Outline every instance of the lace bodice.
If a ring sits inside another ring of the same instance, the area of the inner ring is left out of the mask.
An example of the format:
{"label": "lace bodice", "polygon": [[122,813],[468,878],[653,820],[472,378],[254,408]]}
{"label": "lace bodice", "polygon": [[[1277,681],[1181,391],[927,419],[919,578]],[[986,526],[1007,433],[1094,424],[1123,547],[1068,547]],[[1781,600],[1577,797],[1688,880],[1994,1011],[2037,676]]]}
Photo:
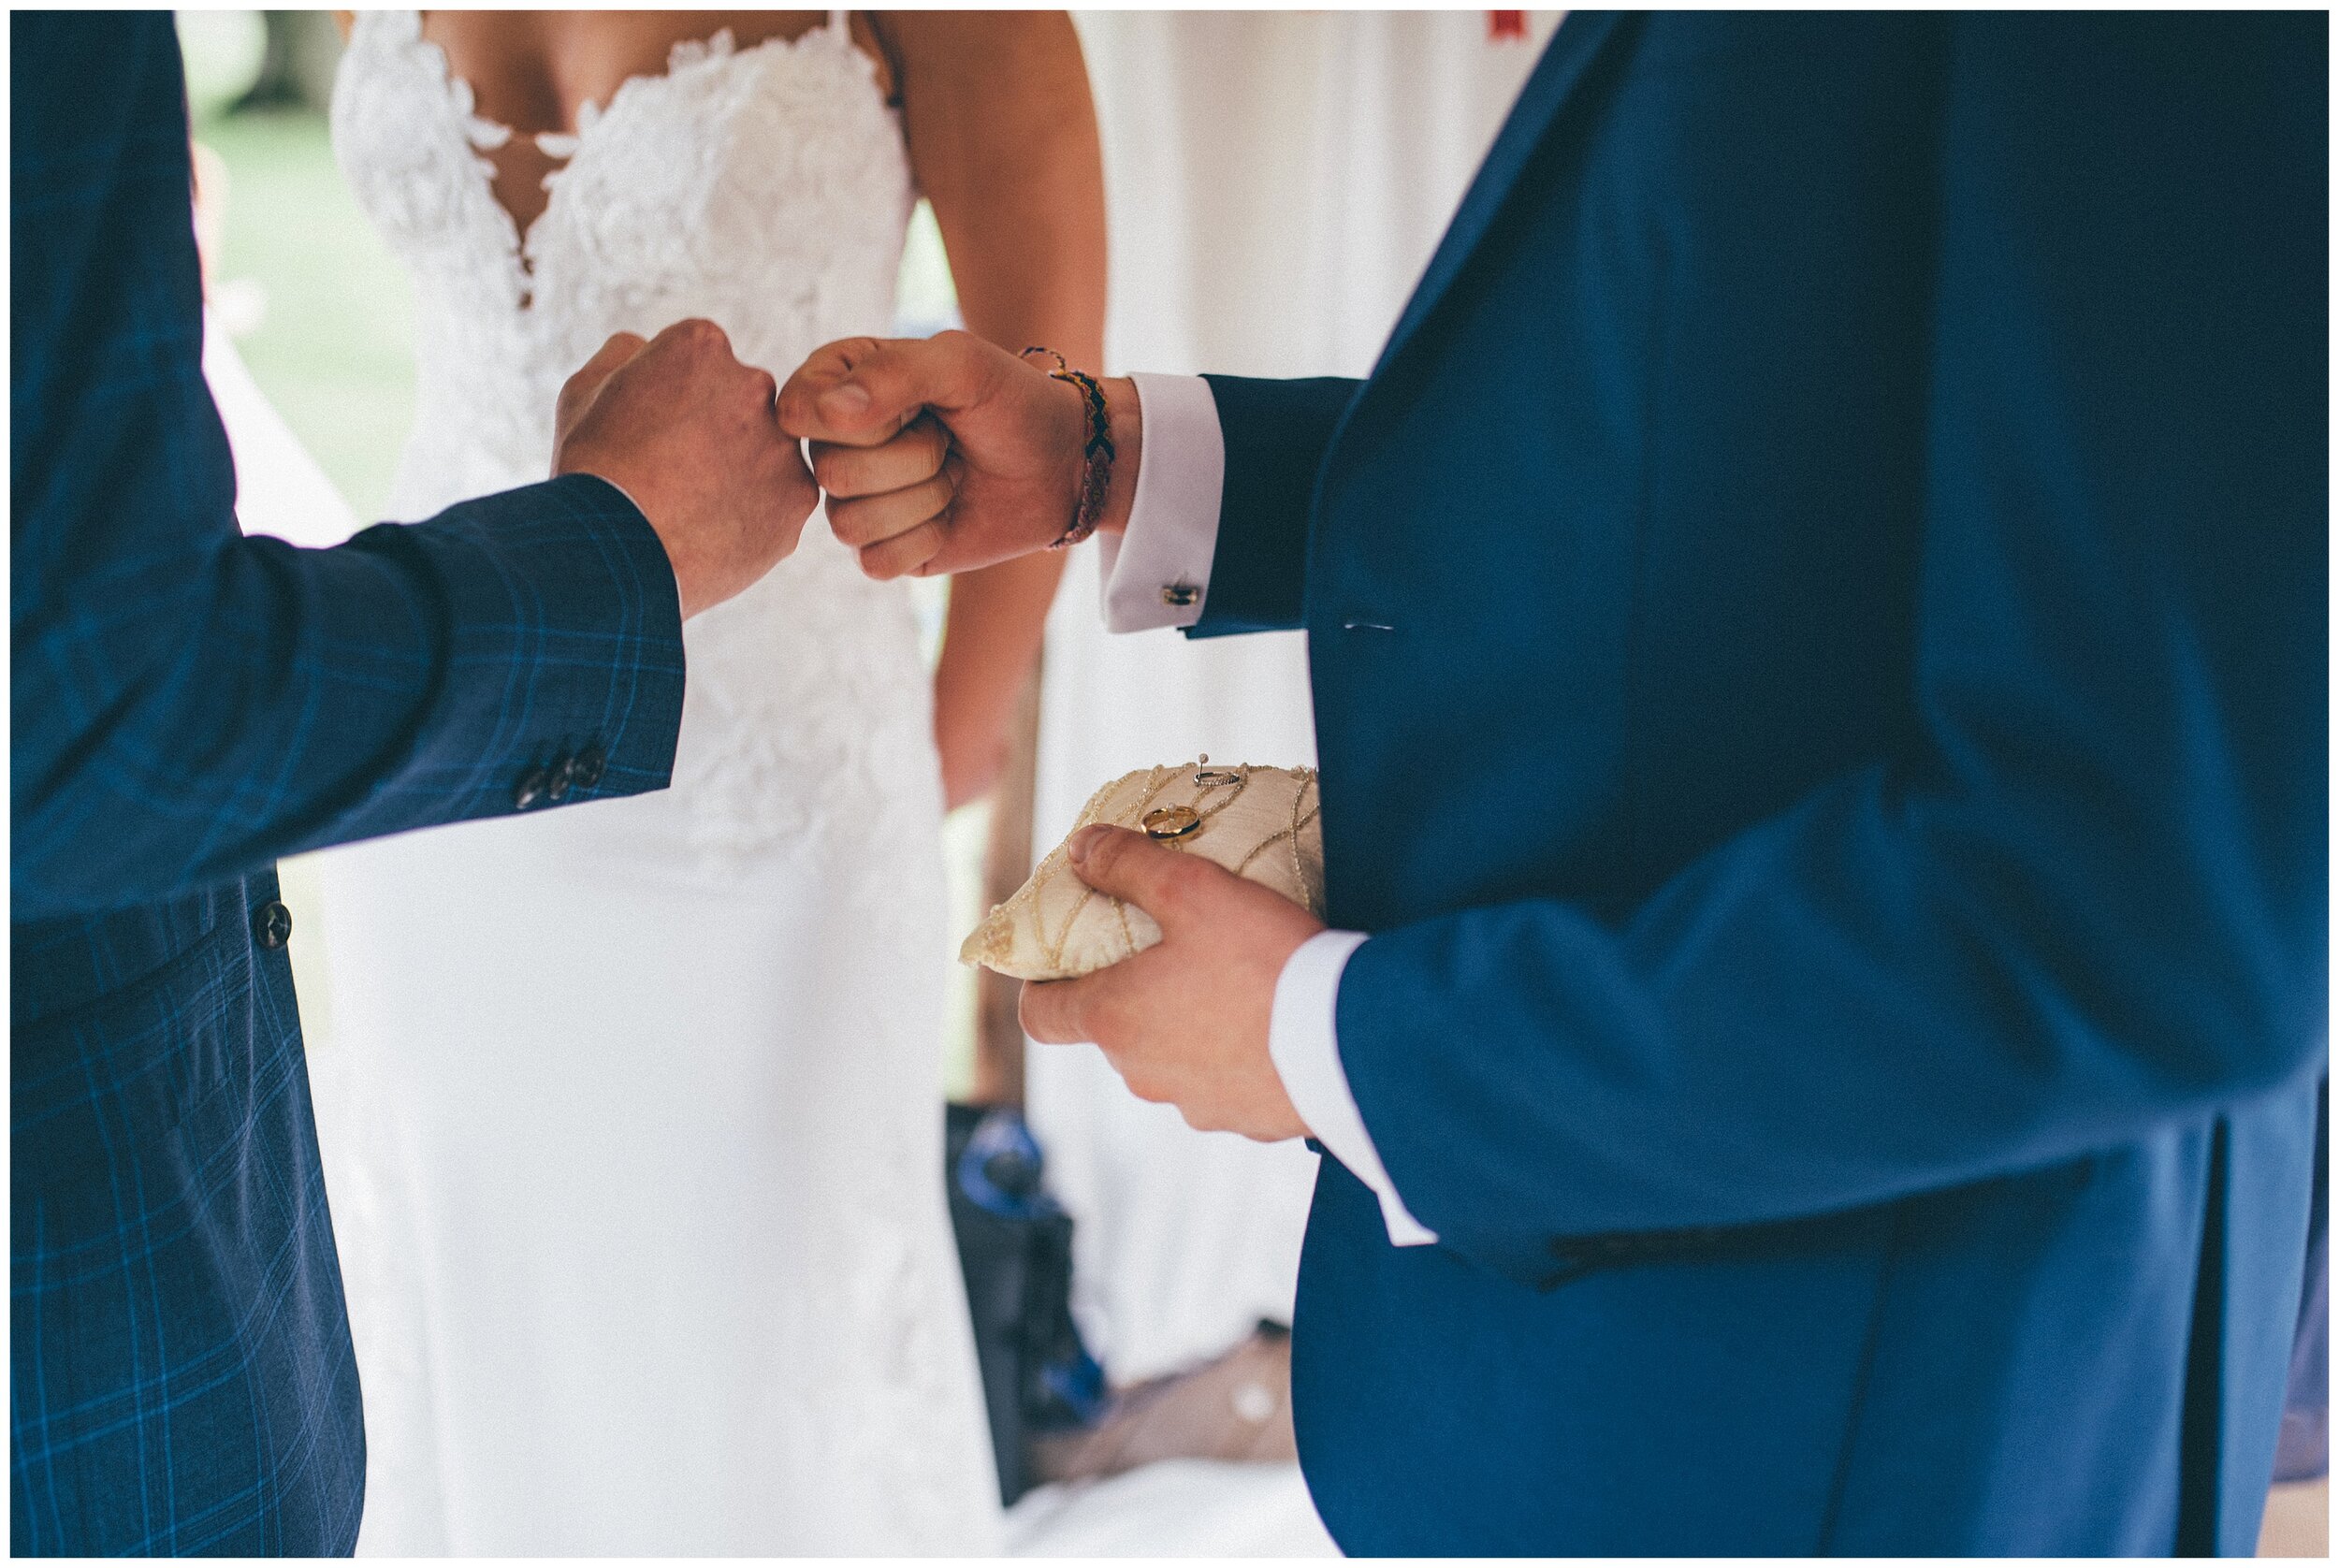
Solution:
{"label": "lace bodice", "polygon": [[[548,471],[555,399],[562,381],[617,330],[650,334],[688,315],[717,320],[741,357],[783,378],[817,346],[843,336],[887,332],[913,190],[897,114],[884,103],[871,62],[841,23],[739,50],[728,31],[674,48],[665,74],[629,79],[603,106],[587,105],[574,135],[536,138],[559,166],[545,181],[547,205],[523,236],[492,190],[493,167],[482,156],[515,134],[476,115],[472,92],[422,33],[419,12],[359,12],[337,80],[331,120],[337,156],[359,200],[413,277],[416,311],[417,414],[392,492],[396,515],[423,517],[456,501],[542,478]],[[690,679],[674,791],[582,813],[574,830],[713,870],[817,824],[833,830],[870,813],[833,807],[893,793],[933,775],[923,672],[906,590],[866,581],[817,517],[798,552],[752,590],[692,621],[686,635]]]}

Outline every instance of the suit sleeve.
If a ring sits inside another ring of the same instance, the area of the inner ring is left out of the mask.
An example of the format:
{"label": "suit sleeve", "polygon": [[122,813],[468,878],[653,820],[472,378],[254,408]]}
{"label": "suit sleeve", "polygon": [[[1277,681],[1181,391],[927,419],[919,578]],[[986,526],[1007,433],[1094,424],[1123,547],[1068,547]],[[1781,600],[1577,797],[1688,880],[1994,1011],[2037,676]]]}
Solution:
{"label": "suit sleeve", "polygon": [[668,781],[685,675],[676,589],[661,544],[632,503],[600,479],[574,476],[464,504],[414,526],[377,526],[337,549],[307,550],[238,531],[231,460],[200,370],[199,290],[187,197],[185,122],[169,20],[122,16],[16,18],[12,30],[12,914],[19,921],[116,907],[223,880],[299,849],[548,803],[632,793]]}
{"label": "suit sleeve", "polygon": [[1696,856],[1643,905],[1619,916],[1541,897],[1465,910],[1376,935],[1353,955],[1337,998],[1340,1053],[1373,1140],[1411,1210],[1447,1244],[1521,1279],[1603,1251],[1601,1241],[1802,1218],[2071,1158],[2316,1073],[2327,1034],[2325,51],[2321,20],[1961,20],[1945,85],[1914,726],[1905,755],[1834,780],[1780,814]]}
{"label": "suit sleeve", "polygon": [[1225,442],[1225,472],[1219,526],[1203,615],[1187,634],[1199,637],[1295,629],[1302,624],[1310,515],[1317,474],[1339,423],[1361,384],[1342,378],[1283,381],[1208,376]]}

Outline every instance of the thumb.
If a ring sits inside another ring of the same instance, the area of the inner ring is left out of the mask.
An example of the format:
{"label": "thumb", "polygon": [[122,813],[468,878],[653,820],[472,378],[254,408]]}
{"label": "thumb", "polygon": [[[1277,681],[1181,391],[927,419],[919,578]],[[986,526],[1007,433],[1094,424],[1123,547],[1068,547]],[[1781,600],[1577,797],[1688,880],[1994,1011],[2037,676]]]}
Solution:
{"label": "thumb", "polygon": [[1199,877],[1217,868],[1154,840],[1141,833],[1100,823],[1080,829],[1067,844],[1068,858],[1076,875],[1093,889],[1140,907],[1167,929],[1181,917],[1187,893]]}
{"label": "thumb", "polygon": [[588,407],[608,377],[647,345],[643,338],[628,331],[615,334],[563,385],[556,401],[556,431],[564,435]]}
{"label": "thumb", "polygon": [[947,332],[927,340],[851,339],[821,348],[793,373],[779,393],[777,406],[781,428],[790,436],[850,446],[879,446],[930,408],[943,415],[979,401],[990,391],[1001,352],[965,332]]}

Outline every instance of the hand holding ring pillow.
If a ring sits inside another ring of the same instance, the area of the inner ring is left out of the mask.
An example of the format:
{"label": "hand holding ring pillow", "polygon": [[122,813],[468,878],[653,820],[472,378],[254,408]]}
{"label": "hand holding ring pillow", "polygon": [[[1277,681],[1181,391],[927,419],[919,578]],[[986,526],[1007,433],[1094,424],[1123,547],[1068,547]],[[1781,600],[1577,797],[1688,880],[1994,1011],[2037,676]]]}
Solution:
{"label": "hand holding ring pillow", "polygon": [[[837,538],[859,550],[864,572],[879,579],[968,571],[1054,545],[1083,515],[1091,435],[1089,401],[1081,387],[968,334],[952,331],[926,341],[849,340],[820,350],[790,378],[777,398],[782,428],[811,443],[811,465]],[[1176,1105],[1190,1125],[1273,1140],[1307,1135],[1268,1051],[1276,985],[1287,958],[1325,925],[1308,907],[1185,846],[1095,821],[1077,830],[1033,880],[1065,864],[1088,887],[1140,912],[1161,932],[1158,943],[1143,946],[1141,926],[1114,953],[1139,950],[1079,978],[1026,980],[1020,1008],[1024,1029],[1041,1042],[1096,1041],[1138,1096]],[[1096,529],[1115,533],[1128,525],[1141,455],[1141,409],[1130,381],[1102,381],[1112,457]],[[1313,893],[1320,900],[1320,847]]]}

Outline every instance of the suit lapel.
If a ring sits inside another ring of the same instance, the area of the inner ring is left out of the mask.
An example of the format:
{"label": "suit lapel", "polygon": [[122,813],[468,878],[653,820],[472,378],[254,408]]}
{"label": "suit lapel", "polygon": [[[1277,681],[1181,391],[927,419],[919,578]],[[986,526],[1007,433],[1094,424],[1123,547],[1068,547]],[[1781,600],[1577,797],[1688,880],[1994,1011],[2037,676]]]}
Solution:
{"label": "suit lapel", "polygon": [[1488,154],[1384,350],[1374,372],[1377,377],[1391,364],[1432,312],[1500,210],[1549,124],[1604,44],[1617,31],[1617,14],[1572,11],[1562,22]]}

